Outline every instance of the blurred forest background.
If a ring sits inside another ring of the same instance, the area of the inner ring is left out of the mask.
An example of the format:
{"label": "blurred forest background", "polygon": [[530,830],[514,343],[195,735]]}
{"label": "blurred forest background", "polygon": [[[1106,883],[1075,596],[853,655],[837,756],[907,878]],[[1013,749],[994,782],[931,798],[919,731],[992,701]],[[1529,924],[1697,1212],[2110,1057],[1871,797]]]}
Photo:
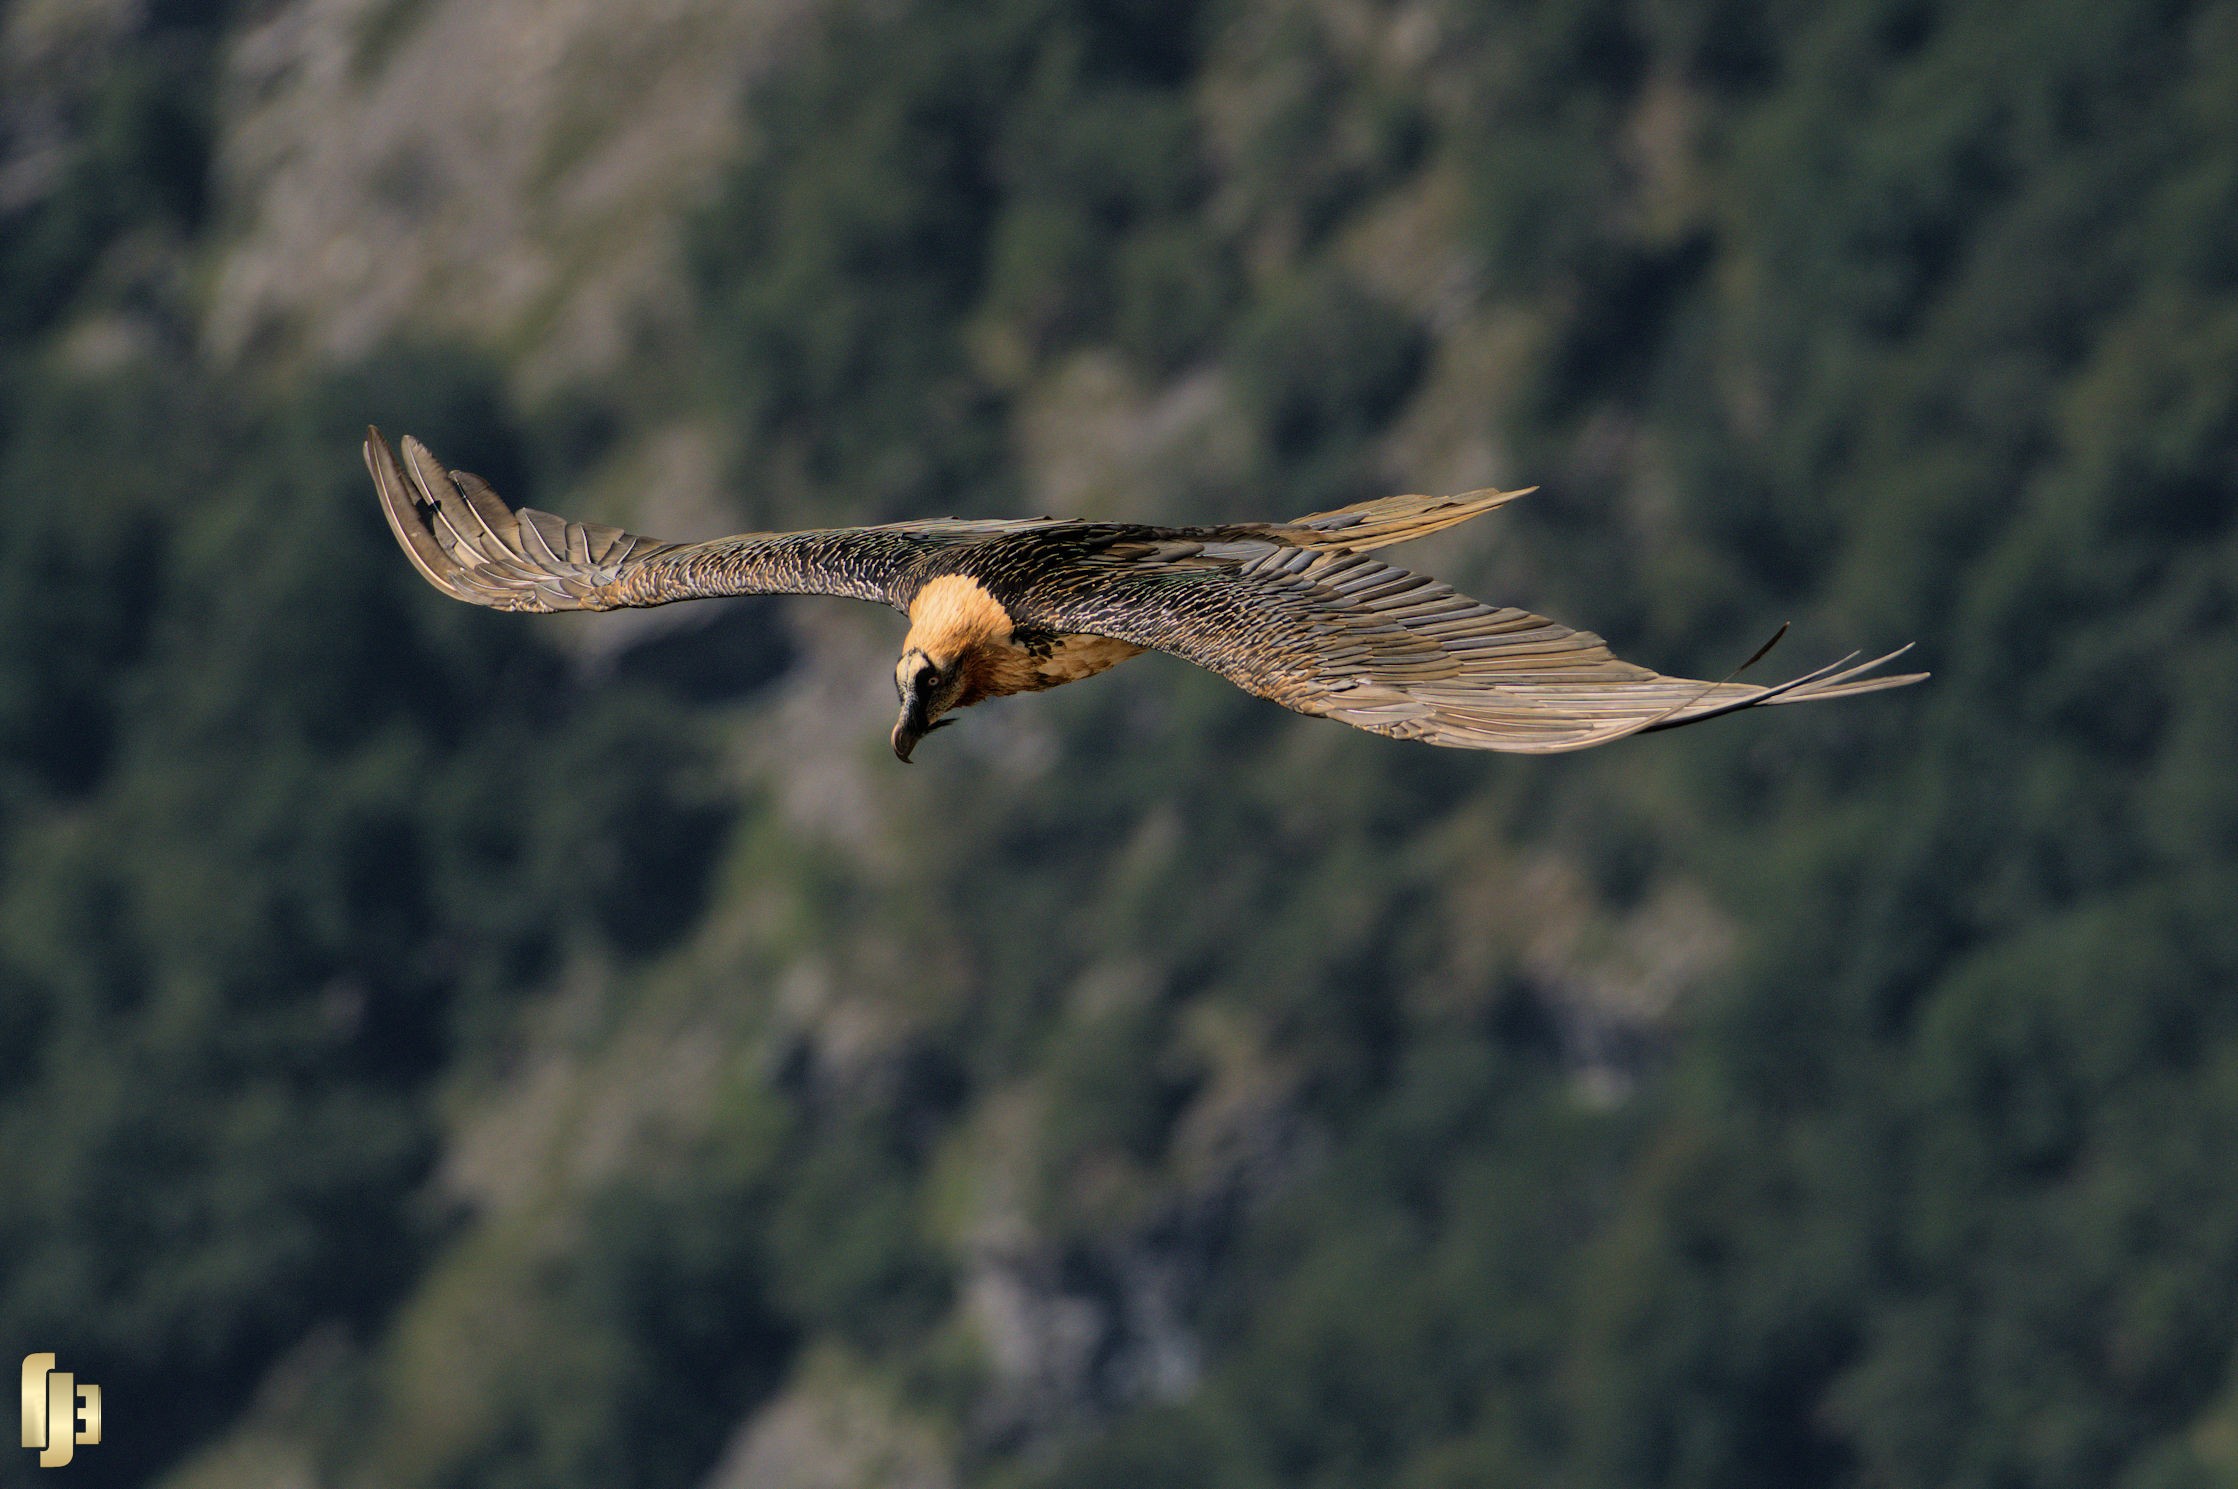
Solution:
{"label": "blurred forest background", "polygon": [[[107,1392],[109,1433],[72,1482],[192,1489],[980,1489],[2238,1485],[2238,4],[2156,0],[628,0],[0,0],[0,1353],[47,1349]],[[894,616],[821,600],[534,622],[454,605],[416,578],[382,527],[356,450],[365,423],[417,434],[518,501],[666,535],[946,514],[1267,520],[1391,491],[1542,483],[1524,503],[1408,554],[1474,592],[1589,625],[1652,666],[1714,677],[1787,618],[1784,669],[1917,638],[1930,685],[1543,760],[1441,753],[1300,719],[1155,657],[1084,689],[974,711],[903,770],[887,754]]]}

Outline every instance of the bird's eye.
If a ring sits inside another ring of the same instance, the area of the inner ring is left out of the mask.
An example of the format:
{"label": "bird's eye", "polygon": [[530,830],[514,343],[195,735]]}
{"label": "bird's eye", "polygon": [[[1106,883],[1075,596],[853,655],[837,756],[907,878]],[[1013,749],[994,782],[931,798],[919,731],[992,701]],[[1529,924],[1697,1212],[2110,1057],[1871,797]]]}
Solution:
{"label": "bird's eye", "polygon": [[938,675],[936,668],[927,667],[918,672],[914,685],[921,690],[927,690],[933,687]]}

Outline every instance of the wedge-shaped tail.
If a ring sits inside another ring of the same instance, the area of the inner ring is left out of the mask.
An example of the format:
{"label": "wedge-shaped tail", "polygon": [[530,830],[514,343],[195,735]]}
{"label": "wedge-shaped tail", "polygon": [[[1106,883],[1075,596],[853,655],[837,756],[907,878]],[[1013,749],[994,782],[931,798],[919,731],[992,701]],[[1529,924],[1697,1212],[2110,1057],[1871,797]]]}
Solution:
{"label": "wedge-shaped tail", "polygon": [[1380,498],[1294,520],[1286,526],[1316,535],[1294,539],[1300,546],[1323,550],[1343,549],[1366,552],[1422,538],[1470,520],[1537,490],[1536,486],[1512,490],[1483,489],[1449,496],[1402,495]]}

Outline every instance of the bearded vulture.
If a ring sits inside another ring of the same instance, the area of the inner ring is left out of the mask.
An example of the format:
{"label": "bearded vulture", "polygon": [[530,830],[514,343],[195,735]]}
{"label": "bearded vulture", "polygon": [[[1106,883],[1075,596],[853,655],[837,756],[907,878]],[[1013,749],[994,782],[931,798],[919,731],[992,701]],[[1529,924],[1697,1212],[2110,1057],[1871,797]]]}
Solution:
{"label": "bearded vulture", "polygon": [[1567,752],[1756,706],[1821,700],[1904,686],[1927,675],[1875,673],[1909,647],[1858,665],[1853,656],[1773,687],[1668,677],[1614,657],[1600,638],[1519,609],[1485,604],[1371,555],[1486,513],[1534,489],[1383,498],[1282,523],[1173,527],[1070,520],[940,520],[671,543],[508,505],[478,476],[445,469],[421,442],[406,437],[401,462],[377,430],[369,430],[364,452],[390,526],[420,574],[451,597],[500,610],[539,612],[646,607],[705,597],[769,594],[837,595],[889,605],[911,621],[894,676],[901,709],[890,740],[901,761],[954,710],[992,698],[1077,682],[1150,649],[1173,653],[1283,707],[1385,735],[1450,747],[1536,753]]}

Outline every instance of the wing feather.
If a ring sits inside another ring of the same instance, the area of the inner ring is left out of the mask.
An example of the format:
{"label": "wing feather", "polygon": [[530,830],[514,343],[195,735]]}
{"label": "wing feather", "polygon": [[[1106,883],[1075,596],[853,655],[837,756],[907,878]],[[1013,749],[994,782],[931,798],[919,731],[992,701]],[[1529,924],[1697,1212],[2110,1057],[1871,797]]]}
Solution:
{"label": "wing feather", "polygon": [[1063,582],[1048,585],[1038,622],[1062,630],[1093,633],[1176,654],[1297,712],[1334,718],[1372,732],[1453,747],[1541,753],[1572,751],[1753,706],[1820,700],[1908,685],[1926,674],[1867,675],[1902,652],[1853,666],[1854,657],[1772,687],[1668,677],[1615,657],[1600,637],[1516,608],[1487,605],[1438,582],[1348,550],[1315,552],[1301,565],[1292,549],[1220,563],[1201,553],[1184,560],[1143,552],[1089,555]]}
{"label": "wing feather", "polygon": [[747,594],[812,594],[858,598],[905,608],[930,557],[959,545],[1051,526],[1048,522],[946,520],[781,534],[742,534],[694,544],[666,543],[600,524],[579,523],[530,508],[511,508],[477,475],[445,470],[422,442],[406,437],[401,461],[377,430],[369,430],[364,451],[388,524],[414,565],[432,585],[457,599],[502,610],[540,612],[654,606],[688,599]]}

